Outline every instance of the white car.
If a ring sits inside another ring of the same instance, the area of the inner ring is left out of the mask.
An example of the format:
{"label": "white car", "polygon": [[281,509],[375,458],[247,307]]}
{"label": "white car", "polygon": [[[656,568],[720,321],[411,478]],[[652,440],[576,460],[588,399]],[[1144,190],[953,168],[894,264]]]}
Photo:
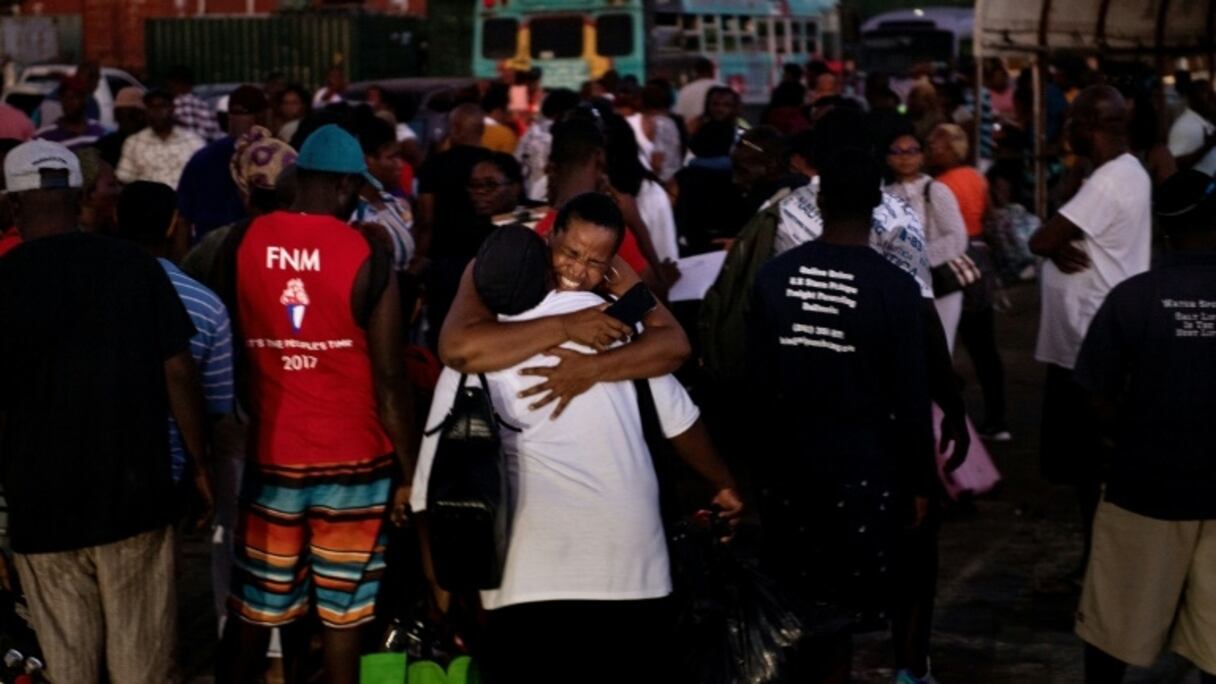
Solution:
{"label": "white car", "polygon": [[[32,65],[23,70],[17,84],[5,92],[4,101],[25,111],[33,118],[37,113],[37,125],[48,125],[55,122],[62,113],[58,101],[46,97],[55,92],[61,79],[75,73],[76,66],[67,64]],[[114,117],[114,99],[119,90],[128,86],[143,87],[137,79],[125,71],[102,66],[100,82],[92,95],[99,105],[101,125],[112,130],[117,127]]]}

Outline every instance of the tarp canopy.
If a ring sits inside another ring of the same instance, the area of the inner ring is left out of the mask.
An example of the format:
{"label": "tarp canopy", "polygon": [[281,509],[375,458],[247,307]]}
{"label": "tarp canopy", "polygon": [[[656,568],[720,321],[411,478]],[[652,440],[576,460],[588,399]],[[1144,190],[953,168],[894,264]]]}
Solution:
{"label": "tarp canopy", "polygon": [[976,50],[986,56],[1023,52],[1058,51],[1186,54],[1213,52],[1216,23],[1216,0],[977,0],[974,29]]}

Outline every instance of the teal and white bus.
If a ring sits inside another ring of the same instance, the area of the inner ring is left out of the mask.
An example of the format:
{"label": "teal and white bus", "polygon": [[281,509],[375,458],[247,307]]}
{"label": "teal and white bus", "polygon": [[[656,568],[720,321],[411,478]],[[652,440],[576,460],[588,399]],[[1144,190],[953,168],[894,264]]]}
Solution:
{"label": "teal and white bus", "polygon": [[473,65],[474,76],[492,78],[507,70],[542,69],[544,86],[578,89],[585,81],[596,79],[611,69],[622,75],[632,75],[641,80],[663,76],[679,87],[688,79],[694,59],[704,55],[718,66],[719,78],[741,92],[747,104],[766,103],[785,63],[803,64],[814,58],[835,59],[839,53],[839,18],[835,0],[476,0]]}

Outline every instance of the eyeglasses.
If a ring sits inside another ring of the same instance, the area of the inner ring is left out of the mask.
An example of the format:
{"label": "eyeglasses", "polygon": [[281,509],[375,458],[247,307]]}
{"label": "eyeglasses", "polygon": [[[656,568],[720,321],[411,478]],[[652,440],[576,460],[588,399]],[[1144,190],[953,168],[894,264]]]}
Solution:
{"label": "eyeglasses", "polygon": [[922,154],[922,148],[918,146],[914,147],[901,148],[893,147],[888,149],[888,156],[914,156]]}
{"label": "eyeglasses", "polygon": [[467,185],[467,189],[472,192],[485,191],[493,191],[511,185],[511,181],[480,180],[482,181],[470,181]]}

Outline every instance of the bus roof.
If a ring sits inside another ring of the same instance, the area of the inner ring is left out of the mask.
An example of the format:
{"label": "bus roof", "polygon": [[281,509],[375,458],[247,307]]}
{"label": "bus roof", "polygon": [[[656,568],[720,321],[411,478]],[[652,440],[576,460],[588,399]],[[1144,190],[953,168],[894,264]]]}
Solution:
{"label": "bus roof", "polygon": [[939,7],[928,6],[920,8],[897,10],[875,16],[866,21],[861,28],[862,33],[879,30],[887,28],[889,24],[898,24],[903,29],[913,22],[924,22],[927,28],[930,24],[939,29],[950,31],[956,35],[970,35],[973,29],[974,19],[974,9],[967,7]]}
{"label": "bus roof", "polygon": [[835,0],[786,0],[782,2],[774,2],[770,0],[668,0],[655,3],[655,10],[661,12],[673,11],[686,13],[775,15],[780,16],[817,16],[831,11],[837,4]]}
{"label": "bus roof", "polygon": [[[493,9],[557,12],[566,11],[582,11],[612,9],[627,9],[631,7],[639,7],[644,3],[652,6],[654,11],[662,13],[759,15],[818,16],[831,11],[836,5],[836,0],[785,0],[781,3],[770,0],[625,0],[613,3],[602,0],[514,0]],[[484,3],[478,2],[479,11]]]}

